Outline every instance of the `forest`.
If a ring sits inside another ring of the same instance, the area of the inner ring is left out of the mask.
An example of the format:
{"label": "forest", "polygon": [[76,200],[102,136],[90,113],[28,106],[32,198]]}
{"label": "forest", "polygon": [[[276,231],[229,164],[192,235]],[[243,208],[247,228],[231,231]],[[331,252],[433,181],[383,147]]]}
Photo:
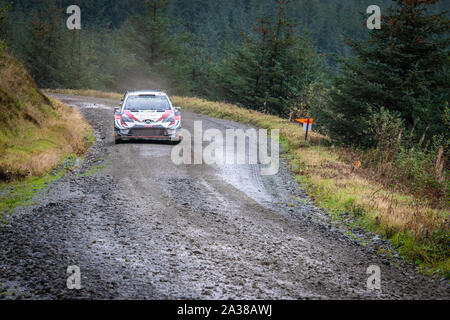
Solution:
{"label": "forest", "polygon": [[[1,46],[22,61],[41,88],[92,89],[121,92],[130,89],[148,88],[163,89],[171,94],[202,97],[214,101],[221,101],[290,119],[311,116],[318,120],[316,128],[338,143],[372,150],[373,163],[391,161],[395,167],[405,167],[402,179],[408,181],[420,175],[419,190],[431,189],[441,197],[448,192],[447,169],[450,113],[448,105],[449,63],[448,53],[449,37],[448,2],[433,0],[378,0],[382,13],[382,29],[369,30],[366,25],[368,0],[229,0],[129,0],[121,1],[91,0],[0,0]],[[68,30],[66,8],[73,3],[81,7],[81,30]]]}
{"label": "forest", "polygon": [[[170,91],[200,95],[211,95],[215,93],[212,87],[214,71],[221,67],[234,47],[244,42],[246,36],[254,33],[258,19],[263,18],[267,20],[275,17],[277,3],[273,0],[235,0],[231,1],[197,0],[143,1],[139,0],[107,1],[17,0],[12,2],[3,0],[4,5],[9,4],[11,8],[7,20],[2,26],[2,33],[15,55],[24,61],[42,87],[62,87],[112,89],[122,90],[141,83],[133,83],[137,77],[130,79],[123,75],[138,70],[142,79],[159,82]],[[365,0],[335,1],[306,0],[289,2],[287,17],[293,24],[292,29],[296,34],[308,37],[319,53],[327,54],[327,63],[336,66],[336,57],[349,55],[350,50],[345,44],[344,35],[360,40],[368,35],[361,16],[370,2]],[[66,28],[65,22],[68,17],[64,10],[71,4],[79,4],[82,14],[82,30],[71,32]],[[153,39],[149,45],[158,53],[151,57],[145,56],[141,43],[147,39]],[[389,1],[383,0],[382,6],[386,7]],[[142,37],[143,30],[151,33]]]}

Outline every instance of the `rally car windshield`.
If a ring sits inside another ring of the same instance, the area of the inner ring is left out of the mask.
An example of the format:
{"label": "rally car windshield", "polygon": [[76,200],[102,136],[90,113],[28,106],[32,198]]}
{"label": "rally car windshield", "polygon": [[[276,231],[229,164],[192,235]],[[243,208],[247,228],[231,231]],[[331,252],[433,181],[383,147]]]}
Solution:
{"label": "rally car windshield", "polygon": [[168,100],[166,96],[146,95],[141,95],[137,96],[132,96],[128,97],[125,108],[125,110],[136,111],[162,111],[171,110],[170,105]]}

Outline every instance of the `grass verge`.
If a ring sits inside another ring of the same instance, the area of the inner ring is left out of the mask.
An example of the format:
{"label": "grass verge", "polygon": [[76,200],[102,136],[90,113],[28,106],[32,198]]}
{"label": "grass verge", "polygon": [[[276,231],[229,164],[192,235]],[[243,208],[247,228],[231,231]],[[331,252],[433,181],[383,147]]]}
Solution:
{"label": "grass verge", "polygon": [[[327,210],[334,219],[341,220],[349,215],[352,219],[348,225],[350,229],[355,228],[377,233],[383,238],[390,241],[402,257],[417,264],[424,273],[430,275],[443,275],[450,280],[450,256],[449,211],[446,205],[437,208],[409,194],[398,192],[379,183],[376,178],[349,158],[353,151],[333,147],[327,138],[312,131],[309,142],[304,140],[304,133],[299,125],[277,117],[263,114],[225,103],[211,102],[203,99],[186,97],[171,97],[173,104],[191,111],[214,117],[231,120],[266,129],[280,129],[281,142],[284,147],[284,156],[289,160],[291,167],[299,182],[308,192],[317,205]],[[115,93],[108,93],[89,90],[57,90],[58,93],[83,95],[120,100],[122,95]]]}

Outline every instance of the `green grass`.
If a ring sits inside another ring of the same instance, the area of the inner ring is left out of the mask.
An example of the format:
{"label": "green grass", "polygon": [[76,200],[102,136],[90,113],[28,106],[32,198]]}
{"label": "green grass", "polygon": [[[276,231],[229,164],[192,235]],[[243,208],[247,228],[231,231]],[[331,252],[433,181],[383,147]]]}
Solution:
{"label": "green grass", "polygon": [[[48,188],[53,183],[57,181],[65,174],[72,169],[76,158],[79,157],[75,154],[70,154],[61,160],[57,167],[49,173],[42,176],[32,177],[28,177],[24,179],[0,183],[0,219],[4,224],[7,221],[2,218],[9,214],[13,213],[16,208],[34,204],[31,200],[40,192]],[[89,148],[96,140],[92,127],[89,127],[84,138]],[[84,176],[91,175],[101,171],[106,166],[102,165],[94,167],[82,175]],[[27,151],[31,150],[31,146]]]}
{"label": "green grass", "polygon": [[85,135],[83,138],[83,139],[87,144],[87,149],[88,149],[95,143],[96,139],[94,132],[94,129],[90,126],[89,126],[86,131]]}
{"label": "green grass", "polygon": [[[448,230],[444,228],[434,230],[432,234],[426,237],[418,237],[407,230],[402,230],[394,225],[380,223],[377,219],[378,215],[377,210],[369,207],[365,207],[355,204],[357,201],[357,190],[354,188],[336,189],[332,179],[323,179],[317,182],[311,182],[304,176],[296,175],[297,180],[313,198],[316,203],[321,207],[327,210],[333,220],[345,225],[348,230],[348,235],[352,236],[351,229],[360,229],[378,234],[381,238],[389,240],[395,249],[406,261],[417,264],[422,272],[431,276],[444,276],[450,280],[450,261],[449,257],[450,241]],[[408,195],[399,195],[397,199],[410,203],[414,201],[412,197]],[[446,216],[444,212],[438,212],[438,214],[444,214],[444,220]],[[352,221],[348,222],[346,220],[350,216]]]}
{"label": "green grass", "polygon": [[4,219],[7,214],[13,213],[16,208],[34,204],[32,201],[36,194],[46,189],[53,183],[60,179],[67,171],[71,169],[77,156],[75,155],[70,155],[62,161],[58,167],[51,172],[41,177],[29,177],[19,181],[15,181],[7,183],[0,183],[0,219]]}
{"label": "green grass", "polygon": [[82,177],[94,175],[100,172],[105,168],[106,168],[106,165],[102,164],[103,165],[97,165],[92,167],[88,170],[85,172],[78,175],[80,177]]}

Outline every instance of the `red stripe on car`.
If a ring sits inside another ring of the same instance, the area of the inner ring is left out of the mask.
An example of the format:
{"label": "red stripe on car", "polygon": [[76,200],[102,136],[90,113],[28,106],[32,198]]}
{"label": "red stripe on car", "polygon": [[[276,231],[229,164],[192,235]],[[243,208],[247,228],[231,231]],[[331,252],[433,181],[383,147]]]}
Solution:
{"label": "red stripe on car", "polygon": [[142,122],[140,120],[135,117],[134,116],[129,110],[125,110],[124,113],[125,115],[129,117],[138,122]]}
{"label": "red stripe on car", "polygon": [[166,110],[164,114],[161,118],[157,120],[157,122],[161,121],[172,114],[172,111],[170,110]]}

